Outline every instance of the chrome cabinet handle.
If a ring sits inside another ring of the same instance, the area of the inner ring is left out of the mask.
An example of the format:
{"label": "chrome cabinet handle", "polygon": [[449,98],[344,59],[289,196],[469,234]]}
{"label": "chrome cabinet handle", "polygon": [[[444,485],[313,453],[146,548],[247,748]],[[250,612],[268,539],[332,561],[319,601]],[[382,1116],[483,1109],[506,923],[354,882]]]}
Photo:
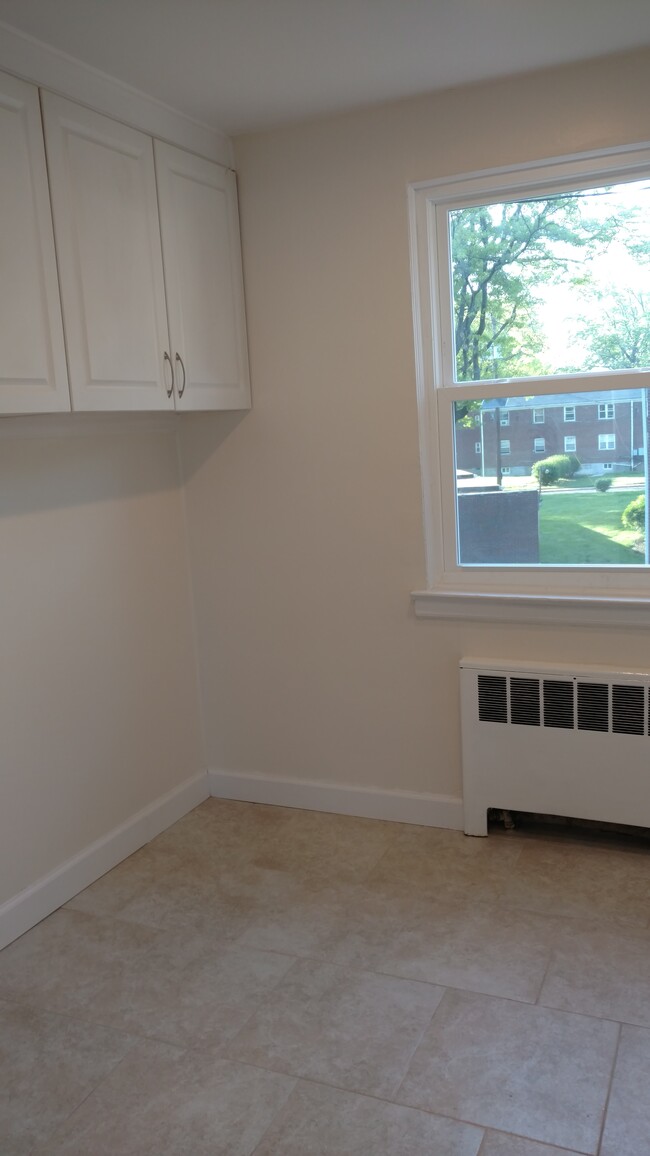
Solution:
{"label": "chrome cabinet handle", "polygon": [[171,398],[173,392],[174,386],[174,371],[172,362],[169,355],[166,350],[164,353],[164,361],[169,362],[171,377],[171,383],[168,389],[166,389],[167,398]]}
{"label": "chrome cabinet handle", "polygon": [[180,354],[176,351],[175,358],[176,362],[180,364],[182,371],[183,375],[182,384],[178,389],[178,396],[180,400],[184,393],[186,385],[186,373],[184,364]]}

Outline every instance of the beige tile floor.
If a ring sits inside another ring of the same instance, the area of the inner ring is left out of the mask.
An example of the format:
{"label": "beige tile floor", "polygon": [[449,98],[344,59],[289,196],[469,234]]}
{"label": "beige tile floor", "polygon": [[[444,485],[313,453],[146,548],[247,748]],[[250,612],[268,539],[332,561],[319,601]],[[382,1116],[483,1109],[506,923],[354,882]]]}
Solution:
{"label": "beige tile floor", "polygon": [[640,840],[548,831],[495,832],[481,841],[453,832],[211,799],[0,953],[0,1156],[413,1156],[650,1156],[650,845]]}

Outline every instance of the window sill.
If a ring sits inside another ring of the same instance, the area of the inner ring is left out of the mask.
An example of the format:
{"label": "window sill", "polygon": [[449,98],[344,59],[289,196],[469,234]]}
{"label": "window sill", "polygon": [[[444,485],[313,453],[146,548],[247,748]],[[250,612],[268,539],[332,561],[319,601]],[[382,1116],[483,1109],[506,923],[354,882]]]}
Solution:
{"label": "window sill", "polygon": [[417,618],[449,619],[467,622],[482,621],[498,623],[558,625],[563,626],[650,627],[650,600],[621,597],[586,597],[561,595],[543,595],[448,591],[430,591],[414,591],[411,596]]}

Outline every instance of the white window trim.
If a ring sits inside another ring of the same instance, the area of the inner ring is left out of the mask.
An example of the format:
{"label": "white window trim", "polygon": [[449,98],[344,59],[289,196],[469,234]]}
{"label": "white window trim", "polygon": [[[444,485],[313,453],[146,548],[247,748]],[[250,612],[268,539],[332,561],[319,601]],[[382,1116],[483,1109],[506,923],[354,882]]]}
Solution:
{"label": "white window trim", "polygon": [[[612,452],[616,450],[616,435],[613,433],[599,434],[598,437],[598,452]],[[604,441],[611,442],[611,444],[601,445],[601,442],[606,442]]]}
{"label": "white window trim", "polygon": [[608,404],[612,404],[612,412],[611,416],[606,413],[602,415],[600,412],[601,408],[606,408],[608,403],[603,403],[598,405],[598,420],[608,420],[610,421],[615,420],[615,410],[614,403],[610,403]]}
{"label": "white window trim", "polygon": [[[576,421],[576,411],[575,406],[563,406],[563,418],[564,422],[568,423],[572,423]],[[567,411],[571,411],[573,415],[572,417],[567,417]]]}
{"label": "white window trim", "polygon": [[648,374],[631,371],[592,373],[469,385],[452,384],[451,311],[448,267],[441,268],[437,256],[440,250],[447,254],[445,213],[436,214],[436,205],[455,207],[520,196],[551,195],[562,190],[637,179],[650,172],[650,143],[469,174],[410,185],[408,193],[414,332],[427,590],[412,592],[416,616],[581,624],[650,625],[650,582],[647,570],[628,567],[504,567],[457,566],[455,556],[455,521],[454,506],[451,401],[485,397],[493,386],[493,395],[506,390],[511,397],[560,392],[564,381],[568,391],[648,387]]}
{"label": "white window trim", "polygon": [[[533,409],[533,424],[545,424],[545,416],[544,411],[541,407],[537,407]],[[541,417],[537,418],[536,414],[541,413]]]}
{"label": "white window trim", "polygon": [[[534,438],[534,442],[533,453],[546,453],[545,438],[541,437]],[[541,446],[537,444],[541,442]]]}
{"label": "white window trim", "polygon": [[[565,435],[564,440],[564,453],[576,453],[577,440],[575,435]],[[573,442],[573,446],[569,447],[566,442]]]}

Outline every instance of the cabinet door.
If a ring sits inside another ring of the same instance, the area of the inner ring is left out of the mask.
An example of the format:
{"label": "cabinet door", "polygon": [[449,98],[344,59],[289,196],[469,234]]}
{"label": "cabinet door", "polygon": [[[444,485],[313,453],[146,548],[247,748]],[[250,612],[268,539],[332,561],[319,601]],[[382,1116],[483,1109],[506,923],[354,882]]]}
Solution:
{"label": "cabinet door", "polygon": [[250,407],[250,394],[236,186],[234,172],[156,140],[155,153],[170,337],[176,377],[176,408],[182,410],[241,409]]}
{"label": "cabinet door", "polygon": [[37,88],[0,73],[0,413],[38,413],[70,410],[70,403],[40,111]]}
{"label": "cabinet door", "polygon": [[173,408],[173,398],[166,395],[172,379],[163,357],[169,348],[167,327],[152,140],[144,134],[46,92],[43,97],[43,111],[72,400],[74,410],[152,410]]}

